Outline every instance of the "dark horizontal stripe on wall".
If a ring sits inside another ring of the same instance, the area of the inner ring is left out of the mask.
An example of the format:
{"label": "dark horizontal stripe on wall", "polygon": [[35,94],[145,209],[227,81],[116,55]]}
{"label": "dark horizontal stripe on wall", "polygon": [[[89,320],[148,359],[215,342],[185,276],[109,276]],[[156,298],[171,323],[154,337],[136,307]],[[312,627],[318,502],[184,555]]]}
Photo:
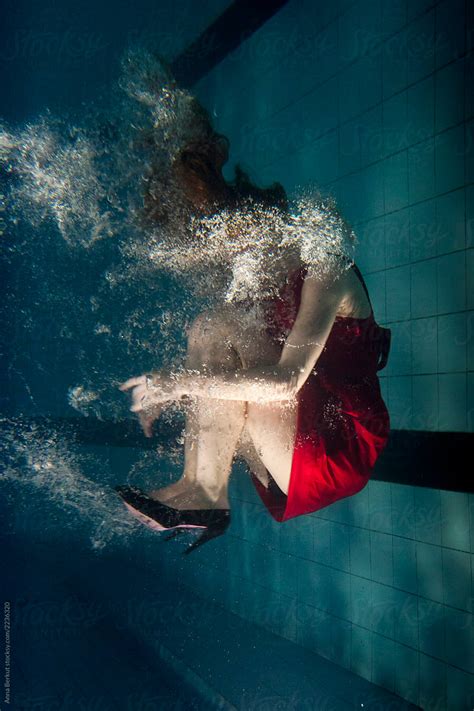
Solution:
{"label": "dark horizontal stripe on wall", "polygon": [[189,88],[247,39],[280,9],[289,0],[235,0],[215,21],[172,62],[171,68],[176,79],[181,86]]}
{"label": "dark horizontal stripe on wall", "polygon": [[399,430],[392,430],[386,446],[374,468],[373,479],[382,481],[463,492],[474,492],[471,458],[474,444],[474,435],[470,433],[456,432],[442,432]]}
{"label": "dark horizontal stripe on wall", "polygon": [[[474,492],[470,464],[474,443],[474,435],[469,433],[392,430],[387,444],[375,466],[372,479],[381,481],[462,492]],[[8,421],[7,428],[16,436],[26,430],[34,431],[39,438],[53,432],[61,434],[78,444],[117,447],[130,447],[143,450],[154,449],[159,445],[176,446],[183,433],[183,422],[176,419],[170,422],[159,420],[155,423],[154,435],[151,439],[144,436],[137,420],[126,420],[115,422],[102,421],[91,418],[16,418]]]}

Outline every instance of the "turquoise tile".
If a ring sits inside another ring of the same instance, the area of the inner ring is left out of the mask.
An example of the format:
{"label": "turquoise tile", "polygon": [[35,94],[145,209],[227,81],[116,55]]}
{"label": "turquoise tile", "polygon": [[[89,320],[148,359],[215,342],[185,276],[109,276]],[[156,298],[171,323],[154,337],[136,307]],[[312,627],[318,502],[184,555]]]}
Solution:
{"label": "turquoise tile", "polygon": [[[298,643],[307,648],[331,660],[333,656],[332,625],[332,616],[320,610],[307,606],[303,614],[300,614],[298,620]],[[299,612],[303,613],[303,609]]]}
{"label": "turquoise tile", "polygon": [[473,708],[474,690],[473,676],[451,666],[447,666],[446,670],[447,674],[447,707],[450,709],[469,709]]}
{"label": "turquoise tile", "polygon": [[440,374],[438,377],[439,401],[439,429],[442,431],[459,431],[463,432],[467,430],[467,381],[465,373],[457,373],[455,374]]}
{"label": "turquoise tile", "polygon": [[437,284],[438,314],[450,313],[466,309],[466,269],[465,252],[461,251],[442,256],[437,258]]}
{"label": "turquoise tile", "polygon": [[435,142],[433,136],[420,143],[408,149],[408,169],[409,199],[410,203],[413,203],[432,198],[435,194]]}
{"label": "turquoise tile", "polygon": [[319,607],[321,609],[328,610],[332,604],[330,599],[332,584],[331,569],[314,562],[300,559],[298,569],[298,600],[307,604]]}
{"label": "turquoise tile", "polygon": [[420,679],[419,704],[422,709],[436,709],[440,711],[444,711],[447,709],[446,704],[446,665],[440,661],[424,654],[420,653],[419,658]]}
{"label": "turquoise tile", "polygon": [[442,544],[444,546],[468,552],[470,551],[470,530],[469,507],[469,495],[461,492],[447,491],[443,490],[440,492],[441,502],[441,522]]}
{"label": "turquoise tile", "polygon": [[441,69],[435,74],[436,80],[436,108],[435,112],[436,120],[436,131],[439,132],[447,129],[461,122],[464,117],[464,60],[461,59]]}
{"label": "turquoise tile", "polygon": [[393,562],[392,535],[375,531],[371,531],[371,563],[372,579],[378,582],[388,585],[393,585]]}
{"label": "turquoise tile", "polygon": [[413,402],[413,429],[425,431],[437,431],[439,426],[438,386],[438,376],[434,375],[422,375],[420,376],[413,376],[412,384]]}
{"label": "turquoise tile", "polygon": [[360,163],[362,167],[380,160],[384,157],[383,137],[382,112],[382,105],[380,104],[366,111],[360,118],[359,136],[360,140]]}
{"label": "turquoise tile", "polygon": [[[465,181],[464,170],[465,149],[464,136],[464,126],[462,125],[447,130],[435,136],[435,181],[437,194],[447,192],[463,186]],[[467,144],[468,150],[470,144]]]}
{"label": "turquoise tile", "polygon": [[414,205],[409,208],[410,220],[410,259],[412,262],[436,256],[437,252],[437,242],[439,230],[436,219],[435,207],[436,203],[435,199],[433,198]]}
{"label": "turquoise tile", "polygon": [[355,624],[370,629],[372,622],[372,591],[374,585],[372,581],[353,575],[351,579],[351,621]]}
{"label": "turquoise tile", "polygon": [[331,565],[331,544],[330,533],[332,524],[330,521],[319,518],[313,518],[313,559],[318,562],[323,563],[327,565]]}
{"label": "turquoise tile", "polygon": [[471,433],[474,432],[474,373],[467,373],[467,415],[466,413],[467,421],[467,431]]}
{"label": "turquoise tile", "polygon": [[385,211],[389,212],[402,209],[408,205],[409,198],[408,187],[408,153],[404,150],[386,158],[383,164],[384,170],[384,197]]}
{"label": "turquoise tile", "polygon": [[354,117],[360,113],[359,94],[359,68],[355,65],[351,65],[342,73],[338,73],[338,88],[340,96],[344,96],[344,101],[339,102],[339,118],[341,124]]}
{"label": "turquoise tile", "polygon": [[350,542],[350,555],[351,573],[357,575],[368,578],[370,578],[371,573],[370,564],[370,531],[364,529],[354,528],[351,533]]}
{"label": "turquoise tile", "polygon": [[396,587],[414,594],[418,592],[417,577],[416,544],[415,541],[397,536],[393,536],[393,585]]}
{"label": "turquoise tile", "polygon": [[433,135],[434,131],[435,110],[434,109],[434,98],[435,94],[434,89],[435,82],[433,76],[429,76],[422,80],[415,85],[411,86],[407,89],[407,122],[406,131],[408,139],[408,145],[415,144]]}
{"label": "turquoise tile", "polygon": [[438,322],[437,317],[418,318],[411,321],[412,366],[412,374],[433,374],[438,372],[438,350],[437,346],[438,336]]}
{"label": "turquoise tile", "polygon": [[[410,318],[410,303],[411,299],[410,278],[410,265],[398,267],[386,270],[386,317],[388,321],[405,320]],[[413,285],[413,278],[411,282]]]}
{"label": "turquoise tile", "polygon": [[425,487],[415,487],[416,536],[416,540],[437,545],[441,545],[441,514],[440,491],[436,489]]}
{"label": "turquoise tile", "polygon": [[328,519],[341,523],[350,523],[352,519],[351,514],[351,509],[350,502],[349,498],[344,498],[335,502],[328,507]]}
{"label": "turquoise tile", "polygon": [[367,274],[364,276],[370,296],[375,317],[378,322],[382,322],[385,321],[386,315],[386,276],[384,271],[383,271],[371,274]]}
{"label": "turquoise tile", "polygon": [[337,153],[338,147],[337,134],[335,130],[327,133],[315,142],[305,146],[302,151],[298,154],[298,175],[300,182],[311,181],[315,181],[322,185],[335,181],[338,177],[340,173],[338,163],[334,158]]}
{"label": "turquoise tile", "polygon": [[334,653],[333,658],[336,663],[349,670],[351,667],[351,641],[352,623],[348,621],[333,617],[332,620],[332,640]]}
{"label": "turquoise tile", "polygon": [[382,98],[382,66],[378,57],[370,53],[359,60],[359,107],[361,113],[378,104]]}
{"label": "turquoise tile", "polygon": [[376,531],[387,533],[392,533],[392,520],[391,491],[390,484],[382,481],[370,480],[367,486],[369,494],[370,520],[370,528]]}
{"label": "turquoise tile", "polygon": [[467,325],[465,313],[438,316],[438,369],[440,373],[447,373],[459,371],[464,372],[466,369],[467,345]]}
{"label": "turquoise tile", "polygon": [[391,331],[391,342],[390,355],[385,371],[386,376],[403,375],[410,375],[412,362],[412,345],[411,340],[412,322],[408,320],[397,322],[390,325]]}
{"label": "turquoise tile", "polygon": [[474,113],[474,94],[472,91],[472,87],[474,84],[474,57],[472,53],[464,58],[465,70],[465,82],[464,97],[465,119],[473,118]]}
{"label": "turquoise tile", "polygon": [[281,617],[280,596],[278,592],[271,590],[259,585],[256,589],[256,598],[258,602],[253,617],[255,623],[272,632],[277,633],[281,623]]}
{"label": "turquoise tile", "polygon": [[339,162],[340,176],[360,169],[360,151],[359,128],[359,119],[355,118],[339,126]]}
{"label": "turquoise tile", "polygon": [[289,598],[284,595],[280,595],[282,615],[280,629],[280,634],[286,639],[288,639],[296,643],[297,642],[298,614],[297,610],[301,605],[301,603],[297,603],[294,598]]}
{"label": "turquoise tile", "polygon": [[[409,24],[407,31],[408,53],[408,70],[407,75],[408,83],[411,84],[416,82],[432,73],[435,65],[435,49],[434,45],[435,27],[435,15],[434,10],[431,10]],[[423,41],[419,41],[421,37]]]}
{"label": "turquoise tile", "polygon": [[468,612],[472,612],[471,567],[471,554],[466,552],[442,548],[443,568],[444,604],[457,608]]}
{"label": "turquoise tile", "polygon": [[363,198],[359,206],[359,213],[362,220],[374,218],[385,213],[384,200],[384,185],[383,178],[384,164],[380,162],[361,169],[359,173],[355,175],[355,179],[360,183],[360,194]]}
{"label": "turquoise tile", "polygon": [[448,607],[445,608],[446,636],[446,648],[445,661],[450,664],[470,673],[474,673],[474,629],[473,616],[470,612],[465,612]]}
{"label": "turquoise tile", "polygon": [[406,29],[401,29],[398,33],[390,38],[390,42],[384,43],[382,49],[382,70],[383,92],[383,97],[389,97],[402,90],[407,86],[408,61],[406,49]]}
{"label": "turquoise tile", "polygon": [[[467,306],[470,310],[474,308],[474,249],[467,249],[466,252],[466,264],[467,280],[466,284],[467,298]],[[470,331],[470,336],[472,341],[472,331]]]}
{"label": "turquoise tile", "polygon": [[395,635],[395,622],[400,593],[390,586],[378,583],[374,581],[372,585],[372,601],[370,621],[370,627],[373,631],[393,639]]}
{"label": "turquoise tile", "polygon": [[240,542],[240,554],[238,557],[234,557],[233,571],[237,573],[248,580],[255,579],[258,569],[258,565],[256,560],[254,557],[254,544],[248,541],[242,540]]}
{"label": "turquoise tile", "polygon": [[417,542],[416,550],[417,560],[417,570],[418,594],[440,603],[444,601],[442,566],[442,550],[440,546],[431,545],[426,543]]}
{"label": "turquoise tile", "polygon": [[384,402],[388,403],[388,380],[386,376],[384,375],[380,375],[379,378],[380,388],[382,397],[384,401]]}
{"label": "turquoise tile", "polygon": [[472,35],[472,29],[474,26],[474,7],[468,2],[466,9],[466,22],[468,30],[466,49],[467,50],[474,48],[474,38]]}
{"label": "turquoise tile", "polygon": [[382,32],[384,32],[386,37],[390,36],[401,29],[406,24],[407,14],[406,0],[382,0]]}
{"label": "turquoise tile", "polygon": [[321,612],[322,611],[315,611],[316,621],[316,636],[314,649],[317,653],[330,660],[334,660],[333,635],[333,631],[332,616]]}
{"label": "turquoise tile", "polygon": [[467,367],[468,371],[474,371],[474,310],[466,312],[467,339]]}
{"label": "turquoise tile", "polygon": [[303,647],[315,650],[315,637],[317,630],[317,624],[321,618],[327,617],[327,614],[317,610],[313,606],[302,603],[299,603],[297,607],[296,626],[297,624],[297,643]]}
{"label": "turquoise tile", "polygon": [[466,217],[466,246],[468,249],[474,247],[474,185],[467,185],[465,189]]}
{"label": "turquoise tile", "polygon": [[465,234],[466,230],[465,203],[465,189],[459,189],[436,198],[436,217],[439,230],[437,244],[437,250],[439,255],[466,248],[466,243]]}
{"label": "turquoise tile", "polygon": [[444,659],[445,651],[445,606],[432,600],[427,600],[420,597],[418,600],[419,642],[420,651],[424,653],[440,659]]}
{"label": "turquoise tile", "polygon": [[392,531],[394,535],[415,539],[416,513],[414,487],[400,484],[391,484],[392,516]]}
{"label": "turquoise tile", "polygon": [[392,590],[394,611],[394,638],[398,643],[404,644],[414,649],[418,649],[419,644],[418,623],[418,597],[410,593],[393,588]]}
{"label": "turquoise tile", "polygon": [[373,648],[372,655],[372,682],[393,692],[395,689],[395,667],[393,662],[396,648],[396,643],[392,640],[380,635],[374,633],[372,637]]}
{"label": "turquoise tile", "polygon": [[410,208],[404,208],[385,216],[386,267],[392,267],[410,263]]}
{"label": "turquoise tile", "polygon": [[408,115],[407,96],[407,91],[402,91],[383,101],[382,108],[383,132],[383,147],[385,156],[389,156],[402,150],[408,147],[407,126]]}
{"label": "turquoise tile", "polygon": [[283,596],[297,598],[297,581],[298,559],[286,553],[280,552],[280,591]]}
{"label": "turquoise tile", "polygon": [[279,552],[269,547],[268,545],[254,544],[251,550],[252,559],[254,567],[259,570],[259,582],[266,587],[275,591],[280,591],[280,565]]}
{"label": "turquoise tile", "polygon": [[410,25],[415,21],[416,21],[419,16],[422,15],[430,8],[435,4],[435,0],[411,0],[413,1],[407,4],[407,18]]}
{"label": "turquoise tile", "polygon": [[282,525],[282,531],[280,541],[280,549],[284,552],[298,557],[311,559],[313,556],[313,519],[309,516],[301,516],[284,522]]}
{"label": "turquoise tile", "polygon": [[412,380],[411,376],[396,376],[388,378],[389,388],[389,414],[391,421],[391,427],[394,429],[412,429],[412,421],[413,417],[412,408]]}
{"label": "turquoise tile", "polygon": [[445,0],[436,7],[436,66],[439,67],[459,57],[464,53],[465,47],[465,26],[466,22],[465,3],[461,0]]}
{"label": "turquoise tile", "polygon": [[244,502],[242,505],[243,527],[243,537],[250,542],[255,542],[259,543],[263,541],[277,549],[277,541],[276,534],[281,532],[277,529],[275,523],[268,513],[267,509],[259,503],[255,504]]}
{"label": "turquoise tile", "polygon": [[[474,121],[470,120],[465,125],[465,139],[466,143],[465,150],[465,180],[466,184],[473,183],[474,181],[474,145],[473,147],[474,139]],[[457,148],[458,151],[461,150],[461,139],[458,139],[459,145]]]}
{"label": "turquoise tile", "polygon": [[330,534],[331,556],[331,565],[340,570],[349,572],[350,568],[350,539],[351,529],[349,526],[335,522],[330,522]]}
{"label": "turquoise tile", "polygon": [[372,633],[369,631],[354,624],[352,627],[351,646],[351,671],[371,681],[372,677]]}
{"label": "turquoise tile", "polygon": [[331,595],[328,600],[328,603],[325,609],[332,614],[347,620],[351,619],[351,575],[341,570],[332,570],[331,575],[331,582],[332,588]]}
{"label": "turquoise tile", "polygon": [[381,270],[385,268],[385,242],[384,221],[384,217],[378,217],[360,226],[357,231],[359,242],[358,246],[359,254],[358,265],[362,272]]}
{"label": "turquoise tile", "polygon": [[436,260],[431,259],[420,262],[411,265],[411,312],[412,318],[426,317],[431,316],[437,313],[437,265]]}
{"label": "turquoise tile", "polygon": [[[350,510],[351,518],[350,523],[358,527],[365,528],[369,528],[369,510],[368,487],[366,487],[348,499],[350,506]],[[352,537],[352,530],[351,535]]]}
{"label": "turquoise tile", "polygon": [[418,705],[419,691],[419,652],[408,647],[395,642],[395,650],[394,654],[395,666],[395,693],[413,704]]}

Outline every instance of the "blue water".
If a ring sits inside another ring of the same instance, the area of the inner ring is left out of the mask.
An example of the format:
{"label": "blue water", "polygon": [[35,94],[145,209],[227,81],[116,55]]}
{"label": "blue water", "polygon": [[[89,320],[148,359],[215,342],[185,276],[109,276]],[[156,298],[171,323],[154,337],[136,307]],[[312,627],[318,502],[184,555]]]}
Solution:
{"label": "blue water", "polygon": [[[183,466],[182,411],[164,412],[156,439],[145,441],[117,384],[130,376],[183,362],[188,324],[223,291],[224,270],[213,281],[206,270],[184,289],[178,271],[161,271],[149,256],[154,237],[135,223],[141,172],[149,157],[146,147],[128,143],[144,116],[117,87],[123,57],[130,45],[175,57],[229,5],[228,1],[40,4],[29,0],[7,1],[0,33],[0,59],[4,73],[0,113],[0,206],[2,251],[0,266],[2,334],[0,525],[1,564],[0,597],[10,604],[11,708],[149,711],[224,708],[246,711],[274,709],[449,709],[471,708],[474,650],[472,644],[472,496],[374,481],[352,500],[279,527],[262,508],[242,466],[235,465],[230,488],[233,519],[228,533],[187,557],[181,555],[185,541],[165,541],[130,518],[112,488],[121,482],[154,489],[176,479]],[[234,158],[253,165],[256,181],[266,185],[277,179],[292,187],[313,178],[325,184],[340,180],[341,204],[366,226],[362,256],[379,322],[395,322],[395,369],[382,383],[397,427],[465,431],[472,423],[471,390],[464,389],[463,370],[471,353],[467,322],[458,318],[469,301],[461,230],[443,226],[439,245],[430,239],[438,194],[464,218],[464,164],[460,160],[457,108],[465,102],[453,100],[450,72],[464,50],[463,8],[446,18],[450,3],[300,3],[293,0],[265,27],[261,41],[242,45],[200,84],[199,91],[216,121],[234,134]],[[434,176],[434,160],[423,122],[434,64],[430,35],[434,26],[442,37],[436,54],[437,128],[453,142],[435,160],[453,160]],[[405,30],[413,31],[412,54],[401,59],[392,41],[382,59],[370,56],[373,40]],[[259,261],[253,261],[240,285],[238,268],[230,289],[259,289]],[[406,91],[413,102],[413,122],[406,126]],[[382,116],[393,118],[393,135],[383,135]],[[382,221],[393,227],[389,241],[379,238]],[[422,145],[409,154],[394,139]],[[438,336],[437,317],[448,319]],[[315,213],[303,213],[307,230]],[[369,54],[354,68],[358,51]],[[412,364],[419,369],[412,388]]]}

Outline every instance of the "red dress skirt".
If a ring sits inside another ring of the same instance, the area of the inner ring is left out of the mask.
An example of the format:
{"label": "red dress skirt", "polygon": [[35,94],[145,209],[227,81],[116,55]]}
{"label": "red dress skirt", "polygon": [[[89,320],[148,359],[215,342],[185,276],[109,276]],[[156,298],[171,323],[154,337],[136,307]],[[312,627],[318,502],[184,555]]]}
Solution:
{"label": "red dress skirt", "polygon": [[[321,509],[340,499],[356,494],[367,484],[377,459],[387,443],[390,427],[389,414],[381,394],[377,371],[385,366],[390,345],[390,330],[378,326],[372,312],[368,318],[337,317],[316,365],[297,394],[297,424],[288,493],[284,494],[268,471],[270,486],[265,487],[251,471],[251,478],[261,499],[275,520],[280,522]],[[268,335],[282,344],[290,331],[298,311],[306,267],[301,268],[291,274],[276,300],[272,302],[266,313]],[[367,292],[362,276],[354,264],[353,266]]]}

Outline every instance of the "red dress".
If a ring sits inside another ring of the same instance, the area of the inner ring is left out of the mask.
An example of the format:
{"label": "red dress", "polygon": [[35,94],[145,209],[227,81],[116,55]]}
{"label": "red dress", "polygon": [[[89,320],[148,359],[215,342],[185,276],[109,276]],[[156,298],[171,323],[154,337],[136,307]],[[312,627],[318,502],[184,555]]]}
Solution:
{"label": "red dress", "polygon": [[[340,499],[357,493],[367,484],[377,459],[387,443],[390,427],[389,415],[381,394],[377,371],[385,366],[390,346],[390,330],[377,325],[372,312],[368,318],[336,317],[326,343],[314,368],[297,394],[297,426],[289,484],[288,495],[283,493],[268,471],[270,482],[268,490],[251,471],[251,478],[260,497],[274,519],[280,522],[321,509]],[[291,329],[297,315],[306,268],[302,267],[290,275],[285,285],[266,312],[268,335],[282,343]],[[353,266],[367,293],[364,281],[357,267]]]}

